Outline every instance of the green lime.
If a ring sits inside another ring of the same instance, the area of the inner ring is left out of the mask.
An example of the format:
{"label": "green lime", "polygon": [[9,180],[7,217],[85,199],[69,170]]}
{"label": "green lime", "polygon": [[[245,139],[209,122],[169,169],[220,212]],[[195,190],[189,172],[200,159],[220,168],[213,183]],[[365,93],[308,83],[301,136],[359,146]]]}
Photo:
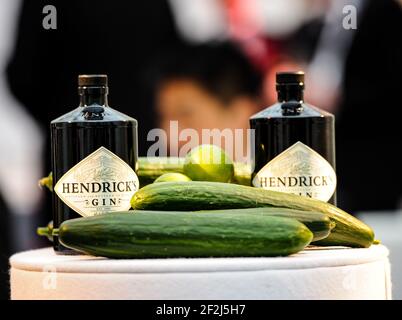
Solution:
{"label": "green lime", "polygon": [[171,172],[173,173],[166,173],[158,177],[154,182],[155,183],[166,182],[181,181],[185,182],[190,181],[192,180],[187,176],[183,174],[179,173],[175,173]]}
{"label": "green lime", "polygon": [[234,167],[233,162],[226,152],[219,147],[214,145],[201,145],[192,149],[186,156],[183,170],[185,174],[193,180],[198,181],[226,182],[230,182],[233,178],[234,174]]}

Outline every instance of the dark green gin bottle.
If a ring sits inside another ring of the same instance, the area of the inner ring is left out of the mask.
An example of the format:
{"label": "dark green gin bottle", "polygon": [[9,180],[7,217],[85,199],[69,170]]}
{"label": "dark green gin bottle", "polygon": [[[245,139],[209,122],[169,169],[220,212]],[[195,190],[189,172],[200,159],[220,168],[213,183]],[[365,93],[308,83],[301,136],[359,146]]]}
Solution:
{"label": "dark green gin bottle", "polygon": [[325,201],[336,204],[336,188],[337,180],[335,170],[335,142],[334,115],[304,102],[304,72],[284,72],[276,75],[276,88],[278,95],[278,101],[273,105],[252,116],[250,120],[250,127],[255,130],[254,153],[254,168],[252,178],[252,184],[256,187],[260,187],[271,190],[292,193]]}
{"label": "dark green gin bottle", "polygon": [[[80,104],[77,108],[51,122],[51,142],[53,182],[53,214],[54,228],[58,228],[63,221],[74,218],[91,216],[116,211],[128,210],[130,206],[130,200],[132,196],[139,188],[138,178],[136,174],[137,164],[137,124],[136,120],[111,108],[108,104],[108,79],[106,75],[80,75],[78,79],[78,90],[80,97]],[[56,235],[54,239],[54,248],[57,253],[72,254],[73,252],[60,244]]]}

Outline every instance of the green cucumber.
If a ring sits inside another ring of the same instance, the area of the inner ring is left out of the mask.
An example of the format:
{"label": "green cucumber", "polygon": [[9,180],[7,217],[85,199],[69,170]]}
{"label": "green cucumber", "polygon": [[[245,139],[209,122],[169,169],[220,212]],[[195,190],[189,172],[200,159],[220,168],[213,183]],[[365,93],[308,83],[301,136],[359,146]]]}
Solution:
{"label": "green cucumber", "polygon": [[253,215],[267,215],[281,217],[293,218],[306,225],[306,227],[312,231],[313,235],[313,242],[324,239],[329,236],[330,232],[335,226],[335,222],[331,221],[328,216],[322,213],[318,212],[296,210],[284,208],[270,207],[263,207],[259,208],[234,209],[226,210],[214,210],[196,211],[194,212],[207,214],[212,213],[239,213]]}
{"label": "green cucumber", "polygon": [[292,194],[273,191],[257,188],[225,183],[192,181],[183,183],[177,182],[150,185],[140,189],[132,198],[131,203],[133,209],[144,210],[163,210],[186,211],[229,209],[264,207],[280,207],[298,210],[320,212],[328,216],[336,225],[329,236],[323,240],[314,243],[318,245],[329,246],[368,247],[374,242],[374,233],[372,229],[361,221],[333,205],[317,200]]}
{"label": "green cucumber", "polygon": [[112,258],[163,258],[186,257],[243,257],[266,256],[285,256],[301,251],[311,242],[313,235],[305,225],[294,219],[281,217],[235,213],[219,213],[159,212],[145,211],[141,212],[129,211],[84,218],[80,218],[64,221],[55,233],[63,245],[70,248],[87,254]]}

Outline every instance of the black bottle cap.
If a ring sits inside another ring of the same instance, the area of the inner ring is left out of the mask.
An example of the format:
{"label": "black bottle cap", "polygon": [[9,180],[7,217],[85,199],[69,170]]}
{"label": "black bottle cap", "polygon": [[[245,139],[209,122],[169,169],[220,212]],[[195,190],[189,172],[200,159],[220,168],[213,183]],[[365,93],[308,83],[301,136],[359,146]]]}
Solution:
{"label": "black bottle cap", "polygon": [[297,84],[304,85],[304,72],[302,71],[299,71],[295,72],[280,72],[276,73],[276,82],[278,85],[289,84]]}
{"label": "black bottle cap", "polygon": [[101,86],[107,87],[108,83],[108,79],[107,75],[101,74],[88,74],[90,75],[85,74],[83,75],[79,75],[78,78],[78,86],[83,87],[92,87],[90,86],[97,87],[103,87]]}

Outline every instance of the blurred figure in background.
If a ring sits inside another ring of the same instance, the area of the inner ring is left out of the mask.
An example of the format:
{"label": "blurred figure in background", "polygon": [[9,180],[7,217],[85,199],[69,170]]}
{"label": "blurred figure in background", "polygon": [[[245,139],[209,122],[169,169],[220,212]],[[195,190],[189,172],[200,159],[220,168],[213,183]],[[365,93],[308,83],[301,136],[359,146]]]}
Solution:
{"label": "blurred figure in background", "polygon": [[10,91],[5,72],[15,40],[14,34],[21,2],[17,0],[1,0],[0,15],[0,139],[0,298],[8,298],[9,292],[6,284],[9,276],[8,254],[36,246],[32,231],[33,214],[37,213],[42,195],[37,185],[38,178],[42,176],[42,142],[43,134],[32,118],[25,112],[24,108],[15,98]]}
{"label": "blurred figure in background", "polygon": [[169,0],[179,29],[184,39],[192,43],[198,44],[213,41],[230,41],[235,43],[244,53],[249,58],[250,62],[264,74],[262,97],[266,105],[271,104],[276,101],[275,80],[275,71],[304,69],[313,54],[323,22],[324,17],[332,1],[328,0],[193,0],[189,1]]}
{"label": "blurred figure in background", "polygon": [[[156,81],[156,108],[160,127],[169,133],[171,121],[177,121],[179,133],[182,129],[189,128],[195,129],[201,138],[203,129],[217,129],[221,131],[225,129],[230,129],[234,137],[234,129],[242,129],[243,135],[242,146],[236,145],[236,149],[243,147],[241,154],[246,155],[248,146],[246,132],[249,127],[249,117],[258,111],[262,104],[261,97],[261,74],[248,60],[246,56],[234,45],[229,43],[213,43],[189,47],[184,50],[165,56]],[[180,140],[177,146],[179,149],[188,142]],[[178,150],[171,150],[174,154],[178,154]],[[226,146],[231,150],[233,146]],[[171,138],[168,134],[168,143]],[[204,143],[212,143],[212,140]],[[175,146],[169,145],[170,149]]]}

